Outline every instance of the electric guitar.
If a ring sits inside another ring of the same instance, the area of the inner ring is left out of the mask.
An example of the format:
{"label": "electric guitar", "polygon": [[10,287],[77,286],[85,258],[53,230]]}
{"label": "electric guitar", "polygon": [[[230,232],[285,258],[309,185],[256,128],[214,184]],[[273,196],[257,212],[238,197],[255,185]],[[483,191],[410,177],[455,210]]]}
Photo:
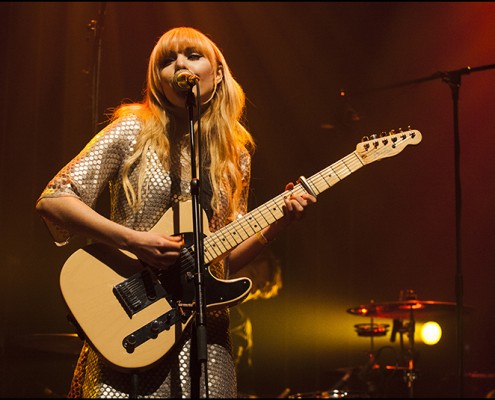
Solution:
{"label": "electric guitar", "polygon": [[[177,203],[164,214],[151,231],[170,234],[183,234],[186,243],[176,265],[166,271],[158,271],[143,264],[133,254],[98,243],[91,244],[76,251],[65,261],[60,274],[60,285],[62,294],[73,320],[90,344],[115,368],[126,370],[141,370],[150,367],[166,355],[178,340],[195,314],[195,255],[192,237],[192,215],[191,201]],[[408,144],[418,144],[422,138],[421,132],[415,130],[365,137],[356,147],[355,151],[307,179],[301,175],[292,191],[286,191],[213,233],[209,232],[206,215],[203,219],[204,247],[204,281],[206,310],[212,310],[234,306],[245,300],[251,289],[252,283],[247,277],[228,280],[219,279],[211,273],[209,264],[221,258],[238,245],[264,228],[283,217],[284,197],[292,193],[301,194],[307,192],[318,195],[369,163],[399,154]]]}

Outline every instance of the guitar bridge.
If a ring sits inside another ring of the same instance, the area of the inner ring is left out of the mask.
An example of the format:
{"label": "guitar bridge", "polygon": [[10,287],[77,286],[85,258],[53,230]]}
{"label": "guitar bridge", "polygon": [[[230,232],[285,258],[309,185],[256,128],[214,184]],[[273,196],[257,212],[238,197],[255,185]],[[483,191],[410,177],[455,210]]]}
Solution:
{"label": "guitar bridge", "polygon": [[164,289],[150,271],[146,269],[132,276],[126,280],[113,287],[113,291],[119,302],[130,318],[134,315],[155,302],[159,299],[166,296],[165,290]]}

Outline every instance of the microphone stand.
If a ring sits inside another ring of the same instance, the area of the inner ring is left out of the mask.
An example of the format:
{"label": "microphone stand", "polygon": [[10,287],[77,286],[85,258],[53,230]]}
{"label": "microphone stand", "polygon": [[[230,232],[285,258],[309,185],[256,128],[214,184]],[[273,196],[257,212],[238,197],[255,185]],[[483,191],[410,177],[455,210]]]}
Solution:
{"label": "microphone stand", "polygon": [[[105,24],[107,2],[101,2],[98,12],[98,20],[91,19],[87,26],[88,30],[93,33],[94,37],[92,57],[93,56],[92,62],[90,66],[87,70],[83,70],[84,73],[91,74],[91,100],[92,120],[93,130],[95,134],[98,130],[99,95],[100,89],[101,58],[102,48],[102,36]],[[129,398],[133,399],[137,399],[139,395],[139,373],[133,369],[130,373]],[[82,340],[86,339],[82,331],[80,333],[77,323],[75,325],[79,336]],[[68,316],[70,322],[74,324],[75,321],[71,315]]]}
{"label": "microphone stand", "polygon": [[92,19],[87,26],[89,31],[94,32],[93,55],[92,64],[88,70],[83,72],[92,73],[92,84],[91,82],[92,90],[91,99],[93,128],[95,133],[97,132],[98,124],[98,118],[100,78],[101,59],[102,39],[102,34],[105,22],[106,6],[106,2],[101,2],[98,14],[98,20]]}
{"label": "microphone stand", "polygon": [[[196,147],[194,128],[194,116],[193,112],[194,104],[194,95],[191,87],[188,91],[186,102],[189,120],[191,164],[191,180],[190,184],[192,200],[192,210],[195,256],[195,260],[196,272],[194,276],[195,282],[195,306],[196,310],[195,319],[195,330],[192,331],[191,346],[191,398],[199,398],[200,392],[200,381],[201,371],[204,370],[205,382],[205,396],[208,398],[207,340],[206,321],[206,311],[204,277],[204,252],[202,212],[200,200],[200,186],[202,169],[201,165],[200,122],[200,92],[199,85],[196,83],[197,91],[198,127],[197,141],[198,142]],[[196,154],[198,154],[199,171],[196,166]]]}
{"label": "microphone stand", "polygon": [[427,81],[439,79],[448,84],[452,92],[453,108],[454,150],[455,176],[455,192],[456,208],[455,212],[456,220],[456,267],[455,280],[456,302],[457,340],[457,352],[458,364],[457,368],[458,386],[458,394],[461,399],[464,394],[464,351],[463,322],[463,279],[461,261],[461,191],[460,168],[460,147],[458,113],[458,107],[459,91],[461,84],[461,77],[471,73],[491,69],[495,69],[495,64],[491,64],[473,68],[467,67],[451,71],[439,71],[428,77],[403,82],[365,91],[356,92],[353,94],[361,94],[419,83]]}

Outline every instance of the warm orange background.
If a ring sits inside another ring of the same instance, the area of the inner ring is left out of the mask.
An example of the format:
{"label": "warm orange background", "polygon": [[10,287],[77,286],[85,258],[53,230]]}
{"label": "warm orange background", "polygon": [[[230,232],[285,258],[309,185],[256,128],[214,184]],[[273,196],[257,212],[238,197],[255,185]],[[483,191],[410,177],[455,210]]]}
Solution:
{"label": "warm orange background", "polygon": [[[303,222],[275,242],[272,249],[282,262],[284,286],[277,298],[245,304],[254,326],[254,374],[247,390],[258,395],[274,396],[289,387],[293,393],[328,389],[339,377],[339,369],[365,364],[371,341],[356,335],[353,325],[370,320],[347,313],[346,309],[370,302],[397,301],[401,289],[414,289],[422,300],[456,302],[456,273],[462,272],[465,304],[475,309],[464,321],[465,372],[494,373],[495,239],[494,219],[495,189],[495,69],[489,69],[462,76],[459,94],[459,160],[455,158],[452,89],[440,78],[384,90],[388,86],[430,77],[437,72],[495,64],[495,3],[451,3],[211,2],[46,3],[8,2],[0,4],[1,174],[1,332],[2,378],[0,395],[18,397],[66,393],[76,356],[32,352],[15,345],[17,338],[32,333],[71,333],[57,282],[61,265],[75,248],[55,248],[33,207],[46,182],[94,135],[92,108],[96,99],[97,121],[104,122],[104,111],[125,99],[140,100],[149,53],[160,34],[173,26],[191,25],[210,35],[223,50],[238,81],[247,92],[249,126],[259,145],[253,163],[253,208],[280,193],[288,181],[310,176],[353,151],[362,136],[409,126],[422,132],[423,141],[394,157],[369,165],[319,197],[318,204]],[[458,381],[455,306],[443,315],[444,338],[436,347],[417,344],[421,373],[416,382],[417,396],[456,396]],[[93,18],[103,22],[98,13],[106,5],[101,45],[100,83],[96,98],[93,91],[95,35],[86,27]],[[495,386],[495,380],[468,376],[465,381],[466,394],[482,396]],[[361,120],[348,124],[337,93],[343,88]],[[375,347],[392,346],[397,351],[399,342],[391,343],[388,336],[375,339]],[[455,161],[461,173],[456,187]],[[461,202],[456,196],[456,188],[461,190]],[[456,241],[456,222],[461,227]]]}

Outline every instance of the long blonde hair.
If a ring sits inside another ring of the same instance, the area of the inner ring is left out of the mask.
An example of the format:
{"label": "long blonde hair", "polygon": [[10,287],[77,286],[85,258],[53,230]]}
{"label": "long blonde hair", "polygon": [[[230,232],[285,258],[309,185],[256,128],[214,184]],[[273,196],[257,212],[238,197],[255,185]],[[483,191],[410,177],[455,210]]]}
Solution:
{"label": "long blonde hair", "polygon": [[[210,162],[209,175],[213,193],[211,201],[211,208],[217,212],[220,189],[224,190],[229,201],[228,212],[230,219],[248,182],[244,182],[241,167],[241,157],[243,153],[254,151],[255,145],[253,138],[243,124],[245,105],[245,94],[242,88],[234,78],[222,53],[214,42],[198,30],[188,27],[178,27],[165,32],[159,39],[151,54],[148,67],[145,93],[142,102],[122,105],[113,112],[112,119],[116,119],[130,113],[137,115],[142,123],[142,130],[138,137],[134,154],[123,164],[123,180],[125,193],[130,206],[136,210],[141,206],[147,159],[146,154],[151,149],[156,152],[164,167],[168,169],[170,145],[169,136],[170,119],[167,111],[172,106],[163,93],[160,78],[161,63],[170,51],[178,52],[188,47],[194,47],[208,58],[214,69],[222,68],[223,78],[218,84],[209,105],[201,118],[201,131],[203,147],[208,149]],[[133,187],[129,179],[129,174],[133,165],[139,161],[138,188]]]}

